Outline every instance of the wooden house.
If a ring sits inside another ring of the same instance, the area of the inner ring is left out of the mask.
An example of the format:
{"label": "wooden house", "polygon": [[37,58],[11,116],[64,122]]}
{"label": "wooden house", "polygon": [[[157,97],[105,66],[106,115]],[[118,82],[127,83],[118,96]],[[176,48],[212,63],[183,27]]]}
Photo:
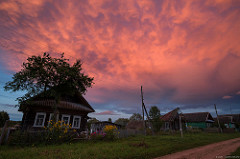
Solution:
{"label": "wooden house", "polygon": [[194,113],[185,113],[183,114],[186,121],[186,127],[189,128],[200,128],[202,129],[212,127],[213,123],[214,123],[214,119],[213,118],[209,112],[198,112]]}
{"label": "wooden house", "polygon": [[43,97],[41,94],[34,97],[25,102],[20,105],[19,111],[23,112],[22,123],[22,128],[25,130],[39,130],[43,129],[44,126],[48,126],[50,120],[62,121],[66,124],[71,124],[72,128],[75,129],[80,132],[86,130],[87,125],[88,113],[94,112],[95,111],[82,95],[78,91],[74,91],[76,92],[69,94],[65,93],[61,93],[61,94],[58,101],[56,101],[56,99],[50,95],[46,96]]}
{"label": "wooden house", "polygon": [[[235,124],[235,120],[234,120],[233,116],[229,115],[220,115],[218,116],[219,122],[222,126],[223,124],[225,128],[236,128]],[[217,122],[217,118],[215,118],[216,123]]]}
{"label": "wooden house", "polygon": [[[180,130],[180,121],[182,125],[182,128],[184,128],[185,122],[183,117],[181,113],[180,112],[180,108],[177,108],[160,117],[161,121],[162,119],[163,124],[161,130],[167,131],[168,130]],[[181,122],[180,119],[180,114],[181,116]]]}

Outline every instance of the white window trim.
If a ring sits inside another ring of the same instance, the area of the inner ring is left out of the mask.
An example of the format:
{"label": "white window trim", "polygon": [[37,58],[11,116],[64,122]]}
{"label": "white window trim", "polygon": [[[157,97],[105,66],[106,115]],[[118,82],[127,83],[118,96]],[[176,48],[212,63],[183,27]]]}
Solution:
{"label": "white window trim", "polygon": [[[33,127],[44,127],[45,120],[46,116],[46,113],[42,112],[37,112],[35,116],[34,124]],[[44,117],[42,125],[36,125],[37,119],[38,114],[39,115],[44,115]]]}
{"label": "white window trim", "polygon": [[[69,126],[70,119],[70,115],[64,114],[62,114],[61,122],[62,121],[63,121],[64,116],[65,117],[68,117],[68,123],[67,123]],[[63,123],[60,124],[62,125]]]}
{"label": "white window trim", "polygon": [[[81,116],[75,116],[73,117],[72,128],[79,129],[80,129],[81,121]],[[76,127],[74,127],[74,122],[75,118],[79,118],[79,125]]]}
{"label": "white window trim", "polygon": [[[49,118],[48,125],[49,127],[50,121],[51,119],[54,114],[55,113],[50,113]],[[59,114],[57,114],[56,121],[57,122],[59,118]]]}

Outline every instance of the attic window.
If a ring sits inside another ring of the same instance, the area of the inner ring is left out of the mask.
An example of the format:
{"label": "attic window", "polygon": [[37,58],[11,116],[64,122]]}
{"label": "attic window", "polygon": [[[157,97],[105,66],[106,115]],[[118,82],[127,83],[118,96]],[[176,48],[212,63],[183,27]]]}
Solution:
{"label": "attic window", "polygon": [[36,113],[35,119],[33,127],[43,127],[44,125],[45,120],[46,116],[46,113]]}
{"label": "attic window", "polygon": [[70,120],[70,115],[62,115],[62,119],[60,119],[64,122],[61,124],[69,124]]}
{"label": "attic window", "polygon": [[79,129],[80,127],[81,120],[81,116],[74,116],[73,120],[72,127],[73,128]]}

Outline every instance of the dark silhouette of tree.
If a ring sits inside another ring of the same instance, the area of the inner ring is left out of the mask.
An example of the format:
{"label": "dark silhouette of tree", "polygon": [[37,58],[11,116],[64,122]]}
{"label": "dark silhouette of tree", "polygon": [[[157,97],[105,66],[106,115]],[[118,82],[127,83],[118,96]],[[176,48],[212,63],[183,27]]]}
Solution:
{"label": "dark silhouette of tree", "polygon": [[113,123],[123,126],[121,127],[124,128],[125,128],[129,121],[129,119],[125,118],[120,118],[118,119]]}
{"label": "dark silhouette of tree", "polygon": [[26,101],[32,97],[40,94],[43,96],[54,96],[56,100],[61,94],[63,92],[70,94],[78,91],[83,94],[87,91],[87,88],[93,85],[93,78],[83,74],[82,71],[82,64],[81,60],[76,60],[76,62],[72,65],[69,64],[69,59],[64,58],[64,54],[62,54],[60,58],[55,58],[51,57],[48,53],[44,53],[43,56],[33,56],[28,58],[26,63],[23,63],[21,71],[14,74],[12,78],[13,80],[5,84],[5,91],[13,90],[13,92],[18,91],[28,91],[24,96],[17,98],[19,104]]}
{"label": "dark silhouette of tree", "polygon": [[8,113],[4,111],[0,111],[0,127],[3,127],[7,119],[8,121],[9,119],[9,114]]}
{"label": "dark silhouette of tree", "polygon": [[162,125],[162,123],[160,119],[160,111],[157,106],[151,106],[150,110],[149,111],[149,115],[153,128],[154,131],[156,132],[160,131],[160,129]]}
{"label": "dark silhouette of tree", "polygon": [[139,121],[143,119],[142,117],[139,113],[135,113],[128,119],[131,121],[136,120],[134,121]]}
{"label": "dark silhouette of tree", "polygon": [[110,118],[108,118],[108,122],[112,122],[112,119]]}

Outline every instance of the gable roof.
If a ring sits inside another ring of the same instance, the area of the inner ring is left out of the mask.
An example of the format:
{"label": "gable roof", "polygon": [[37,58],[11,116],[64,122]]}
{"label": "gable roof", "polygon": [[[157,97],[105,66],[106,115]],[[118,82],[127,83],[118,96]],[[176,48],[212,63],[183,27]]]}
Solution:
{"label": "gable roof", "polygon": [[208,112],[198,112],[194,113],[185,113],[183,114],[186,120],[186,122],[205,122],[210,121],[208,122],[213,122],[214,120],[210,113]]}
{"label": "gable roof", "polygon": [[162,121],[171,122],[175,120],[177,118],[178,120],[179,115],[178,110],[179,112],[179,108],[177,108],[175,109],[160,117],[160,118]]}
{"label": "gable roof", "polygon": [[[52,93],[48,93],[48,96],[44,97],[43,94],[44,93],[41,93],[31,98],[20,105],[19,110],[20,111],[24,111],[26,107],[30,106],[35,107],[33,106],[51,107],[55,106],[55,105],[59,108],[69,109],[74,110],[79,110],[87,112],[95,112],[95,111],[92,107],[87,101],[81,94],[79,91],[73,91],[75,92],[71,94],[65,93],[61,93],[60,98],[59,96],[59,101],[57,104],[53,95],[50,94]],[[50,89],[49,92],[51,92]]]}
{"label": "gable roof", "polygon": [[[234,123],[233,117],[231,116],[219,116],[218,118],[220,123],[225,124]],[[214,118],[215,122],[217,122],[217,118]]]}
{"label": "gable roof", "polygon": [[239,123],[240,123],[240,114],[227,114],[223,115],[219,115],[219,117],[228,116],[228,117],[232,117],[234,122]]}

